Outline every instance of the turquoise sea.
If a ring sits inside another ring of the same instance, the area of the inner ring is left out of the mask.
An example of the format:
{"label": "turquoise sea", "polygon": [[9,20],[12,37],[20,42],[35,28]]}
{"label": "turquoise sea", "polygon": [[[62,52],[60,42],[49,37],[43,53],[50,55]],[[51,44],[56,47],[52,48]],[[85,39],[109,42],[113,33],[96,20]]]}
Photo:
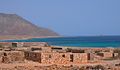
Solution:
{"label": "turquoise sea", "polygon": [[1,42],[47,42],[51,45],[60,46],[66,46],[81,47],[120,47],[120,36],[79,36],[75,37],[60,37],[46,38],[35,38],[23,40],[1,40]]}

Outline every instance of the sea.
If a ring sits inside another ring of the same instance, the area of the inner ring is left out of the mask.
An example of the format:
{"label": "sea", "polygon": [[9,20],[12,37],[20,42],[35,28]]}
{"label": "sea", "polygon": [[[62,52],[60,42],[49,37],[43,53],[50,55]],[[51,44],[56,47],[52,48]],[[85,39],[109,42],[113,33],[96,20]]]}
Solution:
{"label": "sea", "polygon": [[72,47],[102,47],[100,48],[107,47],[114,47],[112,48],[116,47],[119,48],[120,46],[120,36],[78,36],[74,37],[55,37],[41,38],[33,38],[29,39],[15,40],[0,40],[0,42],[46,42],[50,45],[57,46],[62,46],[65,47],[63,46],[69,47],[67,46]]}

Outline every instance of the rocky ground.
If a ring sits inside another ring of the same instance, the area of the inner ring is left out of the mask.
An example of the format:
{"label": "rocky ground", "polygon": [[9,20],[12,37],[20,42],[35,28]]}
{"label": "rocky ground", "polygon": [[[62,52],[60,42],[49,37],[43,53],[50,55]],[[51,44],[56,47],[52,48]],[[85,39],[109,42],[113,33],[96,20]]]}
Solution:
{"label": "rocky ground", "polygon": [[26,61],[22,63],[6,63],[8,64],[2,63],[0,65],[0,70],[120,70],[120,65],[115,67],[114,64],[116,64],[120,63],[120,61],[118,60],[114,61],[106,61],[102,63],[90,63],[84,64],[74,65],[76,64],[72,65],[52,65],[48,64],[50,65],[42,64],[41,64],[37,62],[30,61]]}
{"label": "rocky ground", "polygon": [[[74,66],[59,66],[55,65],[51,65],[49,66],[21,66],[7,67],[1,67],[0,70],[89,70],[87,69],[83,66],[84,67]],[[103,68],[102,70],[104,70]]]}

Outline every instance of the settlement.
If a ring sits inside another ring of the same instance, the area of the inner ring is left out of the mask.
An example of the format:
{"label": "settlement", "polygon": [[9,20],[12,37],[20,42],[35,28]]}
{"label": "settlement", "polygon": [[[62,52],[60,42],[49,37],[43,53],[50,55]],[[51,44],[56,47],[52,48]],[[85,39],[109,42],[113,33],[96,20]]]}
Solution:
{"label": "settlement", "polygon": [[[17,64],[17,66],[24,64],[28,64],[28,66],[30,62],[35,63],[39,66],[47,66],[56,65],[60,67],[61,66],[70,66],[69,69],[72,65],[72,67],[77,66],[79,68],[83,68],[83,70],[95,69],[108,70],[120,70],[120,61],[119,59],[120,53],[119,49],[113,48],[81,48],[75,47],[77,48],[63,47],[59,47],[51,46],[44,42],[0,42],[0,68],[5,67],[7,67],[4,65],[10,65],[12,64],[14,68]],[[56,66],[52,66],[54,67]],[[50,70],[49,68],[48,70]]]}

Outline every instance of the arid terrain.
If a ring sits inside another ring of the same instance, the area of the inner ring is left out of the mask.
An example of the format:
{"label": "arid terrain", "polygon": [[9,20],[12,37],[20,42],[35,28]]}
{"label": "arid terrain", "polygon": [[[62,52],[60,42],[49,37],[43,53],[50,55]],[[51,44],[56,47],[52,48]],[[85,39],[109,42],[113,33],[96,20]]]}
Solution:
{"label": "arid terrain", "polygon": [[[36,37],[43,36],[57,36],[59,35],[55,32],[49,29],[37,26],[38,25],[35,25],[21,17],[15,14],[10,14],[0,13],[0,38],[2,36],[7,36],[9,40],[10,36],[12,38],[14,38],[14,36],[22,37],[23,36],[34,37],[38,36]],[[18,37],[15,37],[16,39]],[[7,37],[3,37],[5,38]]]}
{"label": "arid terrain", "polygon": [[0,42],[0,70],[120,70],[120,49],[118,48],[83,48],[73,47],[75,48],[65,47],[51,46],[44,42]]}

